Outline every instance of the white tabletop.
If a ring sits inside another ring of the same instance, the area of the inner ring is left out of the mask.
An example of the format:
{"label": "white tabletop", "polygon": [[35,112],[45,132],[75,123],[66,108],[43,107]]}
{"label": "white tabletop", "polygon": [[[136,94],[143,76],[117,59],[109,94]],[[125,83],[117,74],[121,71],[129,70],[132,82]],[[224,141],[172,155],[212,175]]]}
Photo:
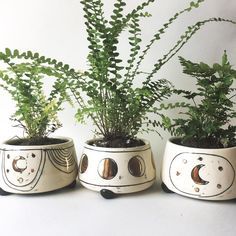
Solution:
{"label": "white tabletop", "polygon": [[160,180],[149,190],[136,194],[123,195],[111,200],[106,200],[101,197],[99,193],[88,190],[78,184],[74,190],[67,189],[51,193],[27,196],[28,195],[12,195],[0,197],[0,236],[7,236],[90,236],[149,236],[158,235],[177,236],[190,235],[213,236],[222,235],[226,236],[231,235],[236,235],[236,226],[235,222],[236,214],[236,201],[214,202],[196,200],[179,196],[175,194],[168,194],[163,192],[160,187]]}

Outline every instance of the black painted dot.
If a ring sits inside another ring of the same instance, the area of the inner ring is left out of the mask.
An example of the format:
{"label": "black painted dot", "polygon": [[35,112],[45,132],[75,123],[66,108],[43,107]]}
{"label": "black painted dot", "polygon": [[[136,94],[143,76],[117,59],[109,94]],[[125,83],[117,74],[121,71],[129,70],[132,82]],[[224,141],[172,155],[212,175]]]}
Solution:
{"label": "black painted dot", "polygon": [[7,153],[7,158],[10,159],[10,155],[8,154]]}
{"label": "black painted dot", "polygon": [[201,161],[204,159],[201,157],[199,157],[198,160]]}
{"label": "black painted dot", "polygon": [[36,155],[33,153],[32,152],[32,156],[34,159]]}
{"label": "black painted dot", "polygon": [[219,166],[218,169],[219,171],[223,171],[223,167],[221,166]]}
{"label": "black painted dot", "polygon": [[220,189],[222,188],[222,185],[221,184],[217,184],[217,188]]}
{"label": "black painted dot", "polygon": [[6,172],[9,173],[9,169],[7,169]]}

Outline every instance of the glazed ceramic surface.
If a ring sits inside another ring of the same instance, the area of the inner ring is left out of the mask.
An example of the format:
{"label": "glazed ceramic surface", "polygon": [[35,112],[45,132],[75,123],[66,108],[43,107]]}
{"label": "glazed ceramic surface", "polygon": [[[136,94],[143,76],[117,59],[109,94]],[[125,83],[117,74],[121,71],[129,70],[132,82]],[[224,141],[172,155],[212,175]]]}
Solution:
{"label": "glazed ceramic surface", "polygon": [[[148,188],[154,183],[156,176],[155,172],[155,167],[152,155],[150,144],[145,140],[145,145],[139,147],[127,148],[108,148],[96,147],[86,144],[85,144],[82,156],[81,157],[79,169],[79,178],[82,184],[87,188],[92,190],[99,191],[103,189],[106,189],[118,194],[123,193],[128,193],[140,191]],[[90,141],[86,142],[89,143]]]}
{"label": "glazed ceramic surface", "polygon": [[52,145],[28,146],[10,145],[5,143],[0,146],[0,165],[1,169],[0,182],[0,188],[7,192],[13,193],[28,194],[45,192],[59,189],[72,183],[76,178],[78,170],[74,145],[71,138],[60,138],[67,141],[66,142]]}
{"label": "glazed ceramic surface", "polygon": [[215,149],[209,149],[191,148],[173,143],[174,137],[167,142],[163,160],[162,173],[161,175],[163,183],[172,191],[185,196],[207,200],[224,200],[236,198],[236,183],[235,179],[236,159],[236,147]]}

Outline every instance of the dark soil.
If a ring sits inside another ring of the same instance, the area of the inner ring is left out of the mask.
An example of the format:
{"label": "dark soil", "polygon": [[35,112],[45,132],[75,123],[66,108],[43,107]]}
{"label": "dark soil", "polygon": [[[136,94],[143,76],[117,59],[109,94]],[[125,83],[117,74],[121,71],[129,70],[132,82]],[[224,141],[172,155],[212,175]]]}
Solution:
{"label": "dark soil", "polygon": [[30,146],[37,145],[35,146],[41,145],[45,145],[58,144],[67,142],[67,140],[65,140],[53,138],[43,137],[45,138],[29,139],[18,139],[10,140],[5,144],[12,145],[26,146]]}
{"label": "dark soil", "polygon": [[[173,143],[184,146],[196,148],[202,148],[211,149],[224,148],[224,147],[221,143],[216,140],[210,139],[206,139],[198,140],[194,139],[182,140],[181,138],[177,139],[179,138],[172,140]],[[228,147],[231,147],[236,145],[232,145]]]}
{"label": "dark soil", "polygon": [[125,148],[141,146],[145,145],[145,144],[142,140],[133,138],[121,138],[117,137],[119,138],[109,139],[102,139],[94,140],[88,143],[89,145],[101,147],[114,148]]}

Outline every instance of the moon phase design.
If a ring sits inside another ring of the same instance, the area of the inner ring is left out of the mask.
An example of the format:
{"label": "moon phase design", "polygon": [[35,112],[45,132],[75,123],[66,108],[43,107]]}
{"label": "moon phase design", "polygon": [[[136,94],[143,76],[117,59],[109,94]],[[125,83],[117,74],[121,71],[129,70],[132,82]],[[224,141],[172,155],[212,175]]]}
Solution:
{"label": "moon phase design", "polygon": [[101,178],[102,177],[103,179],[110,180],[112,179],[117,175],[118,169],[117,163],[112,159],[110,158],[104,158],[106,159],[101,160],[98,166],[98,172]]}
{"label": "moon phase design", "polygon": [[141,156],[137,155],[135,156],[134,156],[129,160],[128,165],[128,169],[131,175],[135,177],[140,177],[144,175],[145,171],[145,165],[144,161]]}
{"label": "moon phase design", "polygon": [[79,171],[81,174],[85,173],[88,167],[88,158],[86,154],[83,154],[81,158],[79,167]]}
{"label": "moon phase design", "polygon": [[[234,182],[235,176],[235,171],[231,163],[227,159],[222,156],[217,155],[213,154],[203,153],[194,153],[184,152],[178,154],[173,158],[169,168],[169,177],[172,184],[175,189],[182,193],[190,195],[194,195],[203,198],[207,198],[220,195],[225,192],[231,187]],[[225,177],[227,174],[227,178]]]}
{"label": "moon phase design", "polygon": [[192,179],[196,184],[201,185],[206,185],[210,182],[208,181],[206,181],[201,178],[199,174],[200,169],[204,167],[206,165],[200,164],[196,166],[192,169],[191,176]]}
{"label": "moon phase design", "polygon": [[31,150],[25,150],[4,150],[2,157],[2,166],[3,180],[7,186],[13,189],[23,192],[28,192],[34,189],[38,182],[41,176],[44,167],[45,161],[45,153],[42,152],[42,150],[35,150],[34,154]]}

